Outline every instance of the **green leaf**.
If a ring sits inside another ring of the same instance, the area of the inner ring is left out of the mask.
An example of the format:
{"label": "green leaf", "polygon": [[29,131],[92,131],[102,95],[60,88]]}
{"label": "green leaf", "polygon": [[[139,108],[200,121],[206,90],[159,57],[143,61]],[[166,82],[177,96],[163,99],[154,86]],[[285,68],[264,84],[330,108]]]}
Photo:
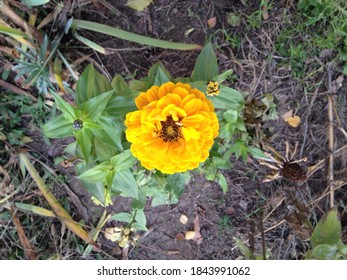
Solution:
{"label": "green leaf", "polygon": [[116,173],[116,171],[114,170],[109,170],[106,174],[106,184],[110,189],[112,186],[114,177]]}
{"label": "green leaf", "polygon": [[256,147],[248,147],[248,151],[254,158],[261,159],[267,159],[267,157],[263,152],[263,151]]}
{"label": "green leaf", "polygon": [[129,170],[125,170],[117,172],[116,173],[113,183],[112,188],[113,191],[120,191],[122,196],[125,197],[132,197],[137,199],[138,197],[138,186],[136,181],[131,171]]}
{"label": "green leaf", "polygon": [[219,173],[217,174],[218,182],[224,194],[226,193],[228,189],[228,185],[227,181],[225,177],[222,173]]}
{"label": "green leaf", "polygon": [[140,80],[131,80],[129,83],[129,87],[131,90],[138,91],[140,92],[145,91],[149,88],[148,83],[148,82]]}
{"label": "green leaf", "polygon": [[137,11],[142,11],[154,1],[152,0],[127,0],[127,1],[126,5],[133,9]]}
{"label": "green leaf", "polygon": [[105,180],[107,172],[111,170],[113,167],[109,161],[106,161],[88,170],[87,170],[77,177],[80,179],[89,182],[94,183],[106,181]]}
{"label": "green leaf", "polygon": [[232,75],[233,71],[229,69],[230,70],[227,70],[220,74],[212,78],[214,79],[211,80],[218,82],[220,84],[222,83]]}
{"label": "green leaf", "polygon": [[72,123],[68,122],[65,118],[63,114],[62,114],[57,117],[55,117],[43,126],[43,131],[46,136],[50,138],[61,138],[75,135],[73,134]]}
{"label": "green leaf", "polygon": [[141,35],[136,34],[129,32],[116,28],[105,25],[90,21],[78,20],[74,19],[72,24],[72,28],[83,29],[94,31],[116,37],[126,40],[138,43],[144,45],[148,45],[163,48],[170,49],[185,50],[200,49],[201,47],[200,45],[179,43],[172,42],[151,38]]}
{"label": "green leaf", "polygon": [[[119,119],[115,120],[111,118],[110,118],[102,116],[98,119],[98,124],[100,125],[101,129],[99,129],[93,130],[93,133],[97,138],[105,143],[110,146],[115,148],[119,151],[123,151],[122,142],[121,143],[122,137],[122,133],[124,125],[122,120]],[[111,152],[108,157],[109,158],[115,155]]]}
{"label": "green leaf", "polygon": [[98,119],[103,112],[107,104],[107,103],[115,91],[113,90],[106,92],[90,99],[82,104],[81,106],[84,117],[86,117],[90,118],[95,121]]}
{"label": "green leaf", "polygon": [[147,231],[148,230],[146,226],[146,217],[144,212],[141,208],[141,210],[136,210],[136,214],[135,219],[136,222],[133,224],[134,228],[138,229],[139,230]]}
{"label": "green leaf", "polygon": [[313,248],[312,253],[315,258],[322,260],[336,260],[337,254],[337,246],[335,245],[322,244]]}
{"label": "green leaf", "polygon": [[135,156],[134,158],[130,150],[127,150],[111,158],[110,160],[116,171],[122,171],[128,169],[134,165],[136,161],[136,160]]}
{"label": "green leaf", "polygon": [[323,244],[334,245],[338,245],[342,242],[341,239],[341,224],[339,218],[338,212],[336,208],[333,208],[324,215],[316,226],[313,233],[310,241],[313,247]]}
{"label": "green leaf", "polygon": [[13,28],[2,25],[0,25],[0,33],[1,33],[11,36],[18,36],[27,38],[28,37],[26,33],[23,32]]}
{"label": "green leaf", "polygon": [[106,107],[105,111],[111,116],[115,117],[119,117],[124,115],[130,112],[137,110],[137,108],[134,101],[134,98],[122,96],[119,96],[111,98]]}
{"label": "green leaf", "polygon": [[114,215],[112,215],[110,219],[112,220],[116,220],[122,222],[128,223],[128,224],[132,221],[133,217],[130,213],[123,212],[119,212],[121,213],[118,213]]}
{"label": "green leaf", "polygon": [[117,96],[126,96],[130,94],[131,94],[131,89],[130,91],[129,87],[121,75],[116,75],[113,79],[111,83],[112,88],[114,88]]}
{"label": "green leaf", "polygon": [[223,115],[224,119],[229,122],[234,123],[236,123],[238,118],[238,111],[232,110],[228,110],[223,113]]}
{"label": "green leaf", "polygon": [[249,259],[253,259],[253,254],[251,250],[243,243],[241,239],[234,237],[234,239],[239,249],[243,255]]}
{"label": "green leaf", "polygon": [[213,80],[214,77],[217,76],[219,71],[218,68],[217,58],[212,45],[209,41],[204,47],[198,57],[196,61],[192,76],[193,81],[206,81]]}
{"label": "green leaf", "polygon": [[76,92],[76,104],[79,105],[100,94],[112,90],[110,82],[102,75],[95,70],[93,64],[89,64],[85,69],[81,75],[77,83]]}
{"label": "green leaf", "polygon": [[154,85],[161,86],[161,85],[166,83],[170,81],[170,77],[166,75],[166,74],[162,69],[161,67],[158,67],[156,75],[154,81]]}
{"label": "green leaf", "polygon": [[51,0],[24,0],[24,3],[29,7],[37,6],[42,5],[43,5],[49,2]]}
{"label": "green leaf", "polygon": [[165,190],[170,193],[175,195],[177,199],[182,195],[184,190],[186,178],[185,177],[182,173],[175,173],[175,174],[167,176],[167,183],[165,187]]}
{"label": "green leaf", "polygon": [[215,108],[240,111],[243,108],[244,104],[244,99],[241,93],[234,89],[227,87],[221,86],[220,89],[220,93],[218,96],[214,96],[211,100]]}
{"label": "green leaf", "polygon": [[92,136],[91,132],[87,129],[80,129],[82,130],[75,131],[75,136],[78,148],[80,149],[83,156],[86,162],[90,161],[89,160],[90,155],[91,151],[91,140]]}
{"label": "green leaf", "polygon": [[77,32],[74,32],[73,34],[75,38],[87,46],[94,50],[103,54],[108,54],[107,50],[98,44],[84,37],[77,34]]}
{"label": "green leaf", "polygon": [[[94,148],[96,155],[98,161],[101,162],[109,160],[110,158],[118,153],[117,149],[114,146],[104,142],[104,141],[95,135],[97,137],[94,137]],[[101,130],[95,130],[98,131],[103,131]]]}
{"label": "green leaf", "polygon": [[[109,190],[106,190],[104,184],[101,182],[93,183],[83,180],[81,181],[83,185],[88,192],[102,203],[105,204],[106,200],[106,192]],[[80,163],[76,165],[76,173],[82,175],[83,173],[88,171],[85,162],[80,162]]]}
{"label": "green leaf", "polygon": [[60,96],[53,92],[52,93],[52,94],[54,97],[56,103],[60,111],[62,111],[63,114],[66,120],[71,123],[78,118],[77,110],[67,102],[60,97]]}
{"label": "green leaf", "polygon": [[144,209],[146,204],[146,193],[144,189],[140,187],[138,195],[138,199],[133,199],[131,207],[134,209],[138,210],[140,209]]}

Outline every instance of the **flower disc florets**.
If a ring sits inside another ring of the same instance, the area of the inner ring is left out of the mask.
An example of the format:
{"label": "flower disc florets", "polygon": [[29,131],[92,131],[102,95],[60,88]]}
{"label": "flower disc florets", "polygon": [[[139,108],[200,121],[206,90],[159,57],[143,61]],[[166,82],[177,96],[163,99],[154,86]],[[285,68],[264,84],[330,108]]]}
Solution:
{"label": "flower disc florets", "polygon": [[138,158],[143,166],[148,169],[157,169],[164,173],[171,174],[177,172],[182,172],[196,168],[200,162],[204,162],[209,155],[209,151],[213,144],[214,138],[218,136],[219,124],[212,103],[208,100],[202,92],[197,89],[192,89],[189,84],[175,83],[169,82],[159,86],[153,86],[146,92],[142,92],[135,100],[138,110],[127,114],[125,124],[127,126],[126,135],[128,141],[132,143],[131,150],[134,156]]}

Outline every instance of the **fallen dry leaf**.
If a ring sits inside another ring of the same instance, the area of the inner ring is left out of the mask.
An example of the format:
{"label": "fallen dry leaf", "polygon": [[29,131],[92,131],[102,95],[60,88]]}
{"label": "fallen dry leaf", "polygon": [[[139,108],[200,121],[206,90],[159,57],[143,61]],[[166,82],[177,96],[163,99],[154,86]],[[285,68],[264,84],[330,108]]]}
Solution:
{"label": "fallen dry leaf", "polygon": [[213,17],[207,20],[208,27],[209,26],[211,28],[215,27],[216,23],[216,17]]}
{"label": "fallen dry leaf", "polygon": [[267,5],[263,5],[265,6],[262,6],[262,16],[264,20],[268,20],[269,16],[268,11],[268,9]]}
{"label": "fallen dry leaf", "polygon": [[283,120],[289,124],[291,126],[295,128],[296,127],[298,127],[301,121],[301,119],[300,117],[293,114],[293,110],[291,109],[282,115]]}
{"label": "fallen dry leaf", "polygon": [[295,116],[290,118],[289,118],[285,120],[289,125],[295,128],[298,127],[301,121],[301,118],[299,116]]}
{"label": "fallen dry leaf", "polygon": [[180,218],[180,222],[183,224],[186,224],[188,221],[188,217],[183,214],[182,214]]}
{"label": "fallen dry leaf", "polygon": [[282,115],[282,117],[286,122],[286,118],[287,119],[291,117],[293,117],[293,110],[292,109],[288,111]]}
{"label": "fallen dry leaf", "polygon": [[199,246],[202,242],[203,240],[203,238],[200,232],[199,218],[198,214],[196,214],[196,218],[194,220],[194,225],[195,237],[194,239]]}
{"label": "fallen dry leaf", "polygon": [[185,239],[187,240],[191,240],[195,238],[195,232],[193,231],[187,231],[185,234]]}
{"label": "fallen dry leaf", "polygon": [[177,241],[181,241],[185,239],[185,235],[182,233],[178,233],[175,238]]}

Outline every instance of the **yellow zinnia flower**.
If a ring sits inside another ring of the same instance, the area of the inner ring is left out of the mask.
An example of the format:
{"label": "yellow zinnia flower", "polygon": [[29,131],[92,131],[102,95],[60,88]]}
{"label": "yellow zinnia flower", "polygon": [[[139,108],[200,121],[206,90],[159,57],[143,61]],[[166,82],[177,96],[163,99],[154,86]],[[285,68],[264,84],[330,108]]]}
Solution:
{"label": "yellow zinnia flower", "polygon": [[182,172],[196,168],[200,162],[204,162],[209,155],[209,151],[213,144],[214,138],[217,138],[219,127],[218,120],[214,112],[214,108],[210,100],[206,99],[205,95],[197,89],[192,89],[189,84],[167,82],[160,86],[153,86],[146,92],[142,92],[135,100],[138,110],[127,114],[125,124],[127,126],[126,133],[127,140],[132,143],[131,150],[134,156],[139,159],[142,165],[149,170],[153,169],[157,169],[164,173],[171,174],[177,172]]}

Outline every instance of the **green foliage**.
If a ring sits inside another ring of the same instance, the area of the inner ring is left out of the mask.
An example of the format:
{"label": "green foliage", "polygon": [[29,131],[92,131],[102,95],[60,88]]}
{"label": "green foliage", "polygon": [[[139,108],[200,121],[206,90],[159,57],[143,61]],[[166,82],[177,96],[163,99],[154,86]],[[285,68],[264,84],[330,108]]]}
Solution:
{"label": "green foliage", "polygon": [[[203,49],[197,59],[193,73],[190,78],[179,77],[174,80],[161,62],[154,64],[149,70],[147,76],[139,80],[132,80],[128,85],[122,77],[118,75],[110,82],[90,65],[82,73],[77,83],[75,105],[70,104],[57,94],[52,92],[57,106],[62,114],[43,126],[43,130],[49,138],[59,137],[74,136],[77,142],[70,145],[69,149],[72,154],[82,160],[76,167],[76,171],[84,186],[91,193],[93,202],[106,206],[112,203],[112,197],[118,195],[132,199],[132,213],[117,213],[113,218],[139,230],[146,230],[143,210],[146,203],[146,197],[152,197],[151,204],[155,206],[164,204],[177,203],[191,177],[189,172],[166,175],[158,171],[147,171],[137,164],[129,148],[130,146],[125,137],[124,117],[128,112],[136,110],[134,99],[141,91],[145,91],[153,86],[159,86],[170,81],[188,83],[206,93],[206,86],[208,79],[221,83],[227,80],[232,74],[231,69],[219,74],[217,60],[211,43],[208,43]],[[260,157],[264,156],[258,148],[248,145],[250,136],[245,125],[243,110],[246,104],[243,96],[237,91],[221,84],[219,95],[212,97],[211,101],[216,108],[221,127],[220,136],[211,150],[211,157],[198,169],[207,179],[218,181],[224,193],[228,191],[228,181],[221,171],[233,168],[229,158],[233,154],[246,160],[249,155]]]}
{"label": "green foliage", "polygon": [[[275,46],[281,55],[288,58],[292,69],[293,76],[298,77],[303,77],[307,76],[307,60],[316,56],[319,56],[322,51],[326,49],[330,49],[334,51],[332,59],[338,59],[345,63],[346,70],[347,60],[346,54],[347,50],[347,24],[346,20],[347,14],[347,2],[343,0],[300,0],[298,4],[298,11],[297,15],[294,19],[295,22],[291,28],[283,29],[279,35]],[[319,64],[313,65],[316,70],[319,66]]]}
{"label": "green foliage", "polygon": [[338,212],[336,208],[333,208],[324,215],[316,226],[312,234],[310,241],[313,249],[306,253],[306,259],[334,260],[339,259],[347,259],[347,245],[342,244],[341,235],[341,225]]}

